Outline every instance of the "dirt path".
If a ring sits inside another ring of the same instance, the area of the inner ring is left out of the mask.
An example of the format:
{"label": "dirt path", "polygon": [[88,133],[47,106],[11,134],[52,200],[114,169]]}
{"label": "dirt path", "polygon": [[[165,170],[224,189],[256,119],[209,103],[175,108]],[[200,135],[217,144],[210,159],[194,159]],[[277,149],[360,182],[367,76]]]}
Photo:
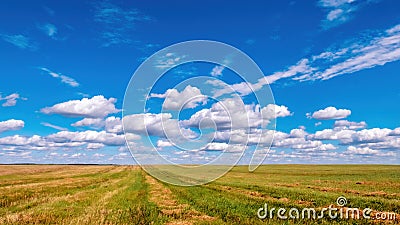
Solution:
{"label": "dirt path", "polygon": [[106,220],[107,215],[109,214],[111,210],[106,208],[106,205],[109,200],[114,196],[128,188],[128,186],[124,186],[107,193],[101,198],[86,209],[84,213],[80,216],[73,219],[68,223],[71,224],[104,224]]}
{"label": "dirt path", "polygon": [[146,181],[150,186],[150,201],[155,203],[161,210],[161,213],[172,219],[166,224],[171,225],[188,225],[193,224],[200,221],[214,221],[215,218],[197,211],[198,210],[193,209],[187,204],[182,204],[178,202],[173,194],[169,189],[149,175],[146,175]]}

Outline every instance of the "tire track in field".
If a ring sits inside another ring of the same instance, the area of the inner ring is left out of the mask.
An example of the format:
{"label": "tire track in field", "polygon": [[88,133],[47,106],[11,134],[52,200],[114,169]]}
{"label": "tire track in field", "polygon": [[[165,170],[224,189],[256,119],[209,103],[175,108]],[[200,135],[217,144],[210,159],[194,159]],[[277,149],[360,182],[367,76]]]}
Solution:
{"label": "tire track in field", "polygon": [[[80,216],[73,219],[68,223],[72,225],[79,224],[104,224],[106,220],[107,215],[109,214],[109,210],[104,208],[109,199],[128,188],[128,184],[123,186],[118,188],[110,192],[108,192],[101,198],[96,202],[95,202],[85,210],[85,212]],[[119,179],[118,182],[122,181],[124,179]]]}
{"label": "tire track in field", "polygon": [[387,193],[383,191],[375,191],[371,192],[358,190],[347,189],[330,187],[324,187],[314,186],[308,185],[307,188],[323,192],[329,192],[346,193],[358,195],[368,197],[372,196],[385,197],[389,196],[396,197],[400,197],[400,194],[398,193]]}
{"label": "tire track in field", "polygon": [[146,174],[145,177],[146,181],[149,185],[150,193],[149,200],[157,205],[160,209],[162,214],[172,219],[166,224],[171,225],[190,225],[196,222],[201,221],[206,221],[210,222],[215,220],[217,218],[202,213],[192,208],[187,204],[182,204],[177,201],[171,190],[166,187],[161,183],[149,175]]}
{"label": "tire track in field", "polygon": [[[110,224],[106,220],[108,215],[114,210],[105,208],[110,199],[111,199],[118,194],[122,192],[129,187],[130,183],[128,183],[109,192],[105,193],[105,195],[97,201],[92,203],[85,211],[81,216],[75,218],[68,222],[68,223],[72,225],[79,224]],[[121,182],[127,179],[129,180],[131,178],[128,176],[123,176],[125,177],[114,180],[110,185],[117,185]],[[139,168],[135,167],[125,166],[124,171],[128,170],[131,171],[137,170]],[[109,187],[112,188],[114,187]]]}
{"label": "tire track in field", "polygon": [[243,195],[249,198],[254,199],[261,200],[265,200],[273,202],[288,203],[294,203],[300,205],[308,206],[312,206],[314,202],[310,202],[301,200],[294,201],[287,198],[279,198],[273,197],[257,191],[229,186],[217,184],[208,184],[204,187],[206,187],[210,189],[221,191]]}

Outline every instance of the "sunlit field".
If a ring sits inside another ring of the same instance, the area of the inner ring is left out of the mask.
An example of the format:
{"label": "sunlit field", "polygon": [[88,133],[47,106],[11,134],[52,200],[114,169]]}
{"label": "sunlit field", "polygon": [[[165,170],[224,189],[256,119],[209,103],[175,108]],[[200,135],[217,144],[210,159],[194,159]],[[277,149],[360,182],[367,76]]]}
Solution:
{"label": "sunlit field", "polygon": [[[0,224],[365,224],[400,223],[400,166],[378,165],[265,165],[250,173],[245,166],[238,166],[223,177],[206,185],[191,187],[182,187],[162,183],[148,175],[137,166],[80,166],[38,165],[2,165],[0,169]],[[266,203],[269,208],[314,208],[318,211],[325,207],[337,204],[336,199],[343,195],[347,200],[345,207],[363,208],[372,208],[371,219],[332,219],[327,216],[321,219],[279,219],[276,215],[272,218],[258,219],[257,210]],[[397,217],[390,220],[373,220],[375,214],[389,211]]]}

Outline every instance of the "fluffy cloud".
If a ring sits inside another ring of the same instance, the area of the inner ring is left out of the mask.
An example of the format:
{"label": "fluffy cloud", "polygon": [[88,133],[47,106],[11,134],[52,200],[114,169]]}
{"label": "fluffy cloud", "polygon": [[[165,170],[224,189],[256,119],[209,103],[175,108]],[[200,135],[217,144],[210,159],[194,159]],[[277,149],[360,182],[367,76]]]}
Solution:
{"label": "fluffy cloud", "polygon": [[58,143],[76,142],[95,143],[101,143],[105,145],[117,146],[124,145],[125,141],[124,135],[120,135],[111,133],[107,133],[106,131],[98,131],[86,130],[88,131],[77,132],[63,131],[53,134],[47,136],[47,140]]}
{"label": "fluffy cloud", "polygon": [[41,109],[41,112],[47,114],[59,114],[64,116],[73,117],[80,117],[99,118],[103,118],[108,115],[121,111],[115,108],[116,98],[111,98],[107,99],[100,95],[99,96],[95,96],[91,98],[84,98],[81,100],[72,100],[54,105],[55,106],[48,107]]}
{"label": "fluffy cloud", "polygon": [[285,148],[289,148],[297,150],[317,151],[318,150],[322,151],[329,150],[333,150],[337,148],[331,144],[325,144],[321,141],[311,140],[306,140],[304,136],[302,137],[293,137],[281,139],[277,138],[278,139],[274,139],[273,146],[274,147]]}
{"label": "fluffy cloud", "polygon": [[72,154],[69,158],[74,159],[80,158],[86,156],[86,154],[84,153],[74,153],[76,154]]}
{"label": "fluffy cloud", "polygon": [[169,113],[151,114],[153,113],[146,113],[144,114],[135,114],[126,116],[122,119],[124,127],[125,132],[134,133],[134,134],[155,136],[162,137],[167,137],[171,140],[183,139],[188,138],[193,138],[197,137],[197,134],[191,130],[187,128],[181,127],[177,119],[172,119],[172,115]]}
{"label": "fluffy cloud", "polygon": [[213,143],[209,143],[201,150],[210,151],[221,151],[233,153],[236,152],[241,152],[247,148],[246,146],[233,144],[229,144],[222,142],[211,142]]}
{"label": "fluffy cloud", "polygon": [[218,131],[215,136],[215,140],[222,143],[231,143],[239,145],[251,146],[253,145],[266,146],[270,146],[270,145],[274,148],[288,148],[292,149],[296,151],[321,151],[334,150],[338,148],[330,143],[324,143],[320,140],[316,140],[308,139],[308,133],[301,129],[294,129],[288,134],[283,132],[270,130],[256,129],[252,129],[250,130],[230,130]]}
{"label": "fluffy cloud", "polygon": [[219,142],[234,143],[234,144],[249,145],[249,146],[254,145],[268,146],[271,145],[272,141],[281,140],[289,137],[289,135],[285,133],[277,131],[270,130],[256,129],[247,130],[243,129],[237,129],[235,130],[225,130],[216,132],[215,136],[215,140]]}
{"label": "fluffy cloud", "polygon": [[368,147],[359,147],[349,146],[347,149],[346,154],[364,155],[382,156],[395,156],[397,155],[393,152],[383,152],[379,150],[372,149]]}
{"label": "fluffy cloud", "polygon": [[105,145],[102,143],[88,143],[87,145],[87,149],[100,149],[104,147]]}
{"label": "fluffy cloud", "polygon": [[308,133],[303,129],[292,129],[290,132],[290,137],[297,138],[304,138]]}
{"label": "fluffy cloud", "polygon": [[0,139],[0,145],[7,146],[17,146],[19,150],[20,149],[25,150],[56,150],[61,147],[72,148],[82,146],[86,143],[84,142],[61,142],[57,143],[47,139],[46,137],[42,137],[38,135],[34,135],[30,137],[23,136],[19,135],[15,135],[13,136],[8,136],[1,138]]}
{"label": "fluffy cloud", "polygon": [[367,147],[375,149],[381,149],[393,151],[397,150],[398,152],[400,149],[400,138],[396,136],[387,136],[389,137],[385,137],[380,141],[376,142],[372,142],[354,143],[361,147]]}
{"label": "fluffy cloud", "polygon": [[349,146],[347,149],[348,153],[357,154],[376,154],[380,151],[374,150],[373,150],[367,147],[363,148],[358,148],[353,146]]}
{"label": "fluffy cloud", "polygon": [[391,130],[386,128],[380,129],[382,128],[375,128],[371,129],[365,129],[357,132],[352,135],[352,138],[353,142],[359,143],[362,142],[377,142],[384,141],[387,136],[391,133]]}
{"label": "fluffy cloud", "polygon": [[14,145],[18,146],[21,145],[25,145],[30,144],[37,141],[37,140],[41,140],[41,137],[37,135],[33,135],[33,136],[29,138],[24,136],[18,135],[14,135],[12,136],[8,136],[0,138],[0,144],[3,145]]}
{"label": "fluffy cloud", "polygon": [[[153,114],[149,113],[130,115],[126,116],[122,119],[114,116],[106,116],[117,111],[114,98],[107,99],[102,96],[96,96],[90,99],[73,100],[42,109],[43,113],[56,113],[67,116],[81,116],[85,118],[72,124],[77,127],[93,127],[105,131],[95,131],[91,130],[78,132],[63,131],[43,137],[36,135],[29,137],[17,135],[0,138],[0,148],[4,150],[57,150],[61,148],[98,149],[108,146],[124,146],[125,138],[122,134],[122,120],[127,132],[126,136],[129,141],[137,140],[148,131],[148,135],[160,137],[157,142],[157,148],[169,147],[177,141],[186,141],[199,135],[189,127],[216,127],[215,139],[198,152],[205,154],[209,151],[223,151],[236,152],[253,145],[264,147],[271,145],[275,149],[291,150],[291,154],[281,154],[286,156],[300,159],[310,157],[317,157],[322,156],[321,152],[326,152],[325,157],[344,157],[350,155],[365,157],[375,156],[379,157],[396,156],[396,151],[400,149],[400,128],[392,129],[381,128],[365,129],[367,125],[364,121],[360,122],[354,122],[346,120],[339,120],[335,121],[332,129],[326,129],[312,133],[306,132],[304,127],[297,129],[293,129],[288,133],[263,129],[265,125],[269,121],[278,117],[286,117],[292,115],[287,107],[271,104],[264,107],[257,105],[246,105],[238,98],[230,98],[212,105],[210,109],[203,109],[192,115],[188,120],[180,121],[172,118],[172,114],[168,113]],[[315,112],[310,117],[318,119],[334,119],[345,118],[351,114],[351,110],[329,107]],[[332,151],[337,149],[337,142],[347,151]],[[2,121],[0,125],[0,133],[5,125],[7,121]],[[9,120],[9,127],[17,120]],[[182,96],[184,91],[177,93]],[[134,146],[135,142],[129,145]],[[9,128],[4,130],[13,130]]]}
{"label": "fluffy cloud", "polygon": [[111,117],[106,118],[105,123],[105,129],[107,132],[114,133],[121,133],[123,132],[123,128],[121,119],[118,117],[111,116]]}
{"label": "fluffy cloud", "polygon": [[24,121],[20,120],[10,119],[11,120],[1,121],[0,122],[0,133],[7,131],[14,130],[18,130],[23,128],[25,124]]}
{"label": "fluffy cloud", "polygon": [[170,147],[174,145],[170,142],[171,141],[159,139],[157,142],[157,147],[161,148],[166,147]]}
{"label": "fluffy cloud", "polygon": [[223,151],[227,149],[229,146],[229,144],[222,142],[224,143],[215,142],[211,142],[213,143],[208,143],[204,149],[207,150],[219,151]]}
{"label": "fluffy cloud", "polygon": [[342,143],[348,143],[352,142],[352,138],[356,131],[352,130],[339,130],[327,129],[323,129],[325,130],[318,131],[314,134],[307,136],[311,139],[318,140],[338,140]]}
{"label": "fluffy cloud", "polygon": [[121,133],[123,132],[121,119],[119,117],[111,116],[105,119],[99,118],[85,118],[76,122],[72,124],[71,125],[75,127],[90,127],[98,129],[103,128],[108,132],[111,133]]}
{"label": "fluffy cloud", "polygon": [[85,118],[83,119],[78,121],[72,124],[71,125],[75,127],[91,126],[95,127],[99,127],[99,128],[103,126],[104,124],[104,122],[102,118]]}
{"label": "fluffy cloud", "polygon": [[96,153],[92,155],[94,156],[92,157],[99,158],[106,156],[104,154]]}
{"label": "fluffy cloud", "polygon": [[389,135],[394,136],[400,136],[400,128],[395,128],[397,129],[392,130]]}
{"label": "fluffy cloud", "polygon": [[291,114],[287,107],[270,104],[262,108],[258,105],[245,105],[240,98],[229,98],[213,104],[210,109],[202,109],[191,116],[189,120],[182,121],[183,125],[191,127],[197,127],[201,126],[210,127],[218,129],[241,129],[254,128],[267,125],[271,120],[280,117],[285,117],[291,115]]}
{"label": "fluffy cloud", "polygon": [[313,140],[337,140],[343,145],[357,145],[357,147],[369,147],[375,149],[400,149],[400,138],[397,136],[391,136],[397,128],[395,130],[391,130],[386,128],[373,128],[371,129],[365,129],[358,131],[347,129],[326,129],[321,131],[317,131],[315,134],[311,134],[307,136],[308,139]]}
{"label": "fluffy cloud", "polygon": [[263,117],[263,118],[268,120],[275,119],[281,117],[285,117],[290,116],[293,114],[289,111],[288,107],[283,105],[281,106],[273,104],[268,104],[267,106],[261,109],[261,113]]}
{"label": "fluffy cloud", "polygon": [[311,115],[310,113],[306,113],[307,117],[321,120],[340,119],[342,119],[348,117],[351,113],[351,111],[347,109],[337,109],[334,107],[331,106],[324,109],[319,110],[315,112]]}
{"label": "fluffy cloud", "polygon": [[8,136],[0,138],[0,145],[3,150],[8,147],[9,148],[17,149],[22,150],[50,150],[71,149],[75,149],[86,145],[86,149],[97,149],[102,148],[105,146],[125,146],[125,136],[112,133],[108,133],[105,131],[95,131],[87,130],[89,131],[75,132],[66,131],[62,131],[46,136],[32,135],[31,137],[18,135]]}
{"label": "fluffy cloud", "polygon": [[208,97],[202,94],[200,90],[196,87],[193,87],[189,85],[181,92],[175,89],[169,89],[163,94],[153,94],[155,93],[150,94],[151,99],[152,98],[164,98],[163,108],[167,110],[180,110],[188,108],[194,108],[201,104],[203,105],[207,103]]}
{"label": "fluffy cloud", "polygon": [[346,120],[337,120],[339,121],[335,121],[334,125],[334,129],[345,129],[356,130],[366,128],[367,125],[365,121],[359,122],[354,122]]}
{"label": "fluffy cloud", "polygon": [[7,96],[3,97],[0,94],[0,101],[6,100],[5,101],[2,105],[4,107],[8,107],[17,105],[16,104],[18,99],[25,100],[27,100],[27,98],[19,97],[21,96],[17,93],[12,93],[14,94],[11,94]]}
{"label": "fluffy cloud", "polygon": [[129,132],[136,133],[144,135],[148,133],[149,135],[162,136],[163,136],[164,132],[161,126],[161,129],[160,126],[165,121],[172,119],[172,115],[168,113],[156,114],[147,113],[145,114],[134,114],[123,117],[124,131]]}
{"label": "fluffy cloud", "polygon": [[333,150],[338,148],[331,143],[325,143],[322,141],[336,140],[343,146],[348,146],[347,151],[343,153],[343,157],[350,155],[372,155],[381,157],[392,156],[396,155],[396,150],[400,150],[399,128],[394,129],[382,128],[362,129],[366,127],[366,122],[353,122],[345,120],[340,120],[335,122],[333,129],[324,129],[310,134],[301,129],[293,129],[288,136],[281,135],[281,138],[274,138],[273,147],[282,148],[290,148],[296,150],[314,151],[317,150]]}

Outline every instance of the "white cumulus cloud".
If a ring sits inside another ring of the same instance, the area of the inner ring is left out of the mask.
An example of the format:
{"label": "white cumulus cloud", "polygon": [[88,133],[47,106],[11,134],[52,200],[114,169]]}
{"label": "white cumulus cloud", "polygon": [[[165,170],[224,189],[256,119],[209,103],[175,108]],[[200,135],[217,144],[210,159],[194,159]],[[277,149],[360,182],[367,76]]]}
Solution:
{"label": "white cumulus cloud", "polygon": [[61,131],[47,136],[47,140],[49,140],[58,143],[78,142],[93,143],[101,143],[105,145],[118,146],[124,145],[125,143],[125,139],[124,135],[120,135],[112,133],[108,133],[105,131],[98,131],[88,130],[86,131],[79,132]]}
{"label": "white cumulus cloud", "polygon": [[134,114],[126,116],[123,119],[122,118],[125,132],[132,133],[140,135],[146,135],[162,137],[167,137],[175,142],[176,138],[193,138],[197,137],[197,134],[191,130],[187,128],[181,127],[178,120],[172,119],[172,115],[169,113],[151,114],[153,113],[145,113],[143,114]]}
{"label": "white cumulus cloud", "polygon": [[71,125],[75,127],[80,127],[89,126],[101,128],[104,124],[104,122],[102,118],[85,118],[83,119],[78,121],[72,124]]}
{"label": "white cumulus cloud", "polygon": [[200,90],[196,87],[193,87],[189,85],[181,92],[175,89],[169,89],[163,94],[153,94],[155,93],[150,94],[150,98],[161,98],[165,99],[163,104],[163,108],[167,110],[180,110],[188,108],[194,108],[201,104],[202,105],[206,104],[208,99],[207,96],[203,95]]}
{"label": "white cumulus cloud", "polygon": [[237,129],[242,129],[253,128],[267,125],[271,120],[280,117],[290,116],[291,113],[286,106],[281,106],[270,104],[262,108],[258,105],[245,105],[240,98],[229,98],[213,104],[211,108],[201,110],[192,115],[188,120],[182,121],[182,125],[193,127],[199,127],[200,125],[208,127],[214,127],[218,129],[226,129],[230,128]]}
{"label": "white cumulus cloud", "polygon": [[334,107],[331,106],[324,109],[319,110],[311,114],[309,113],[306,115],[309,117],[320,120],[341,119],[348,117],[351,113],[351,111],[347,109],[338,109]]}
{"label": "white cumulus cloud", "polygon": [[19,130],[23,128],[25,124],[24,121],[20,120],[10,119],[11,120],[1,121],[0,122],[0,133],[7,131],[14,130]]}
{"label": "white cumulus cloud", "polygon": [[165,147],[169,147],[173,146],[173,144],[167,140],[165,140],[159,139],[156,144],[157,144],[157,147],[161,148]]}
{"label": "white cumulus cloud", "polygon": [[336,120],[334,124],[334,129],[346,129],[355,130],[362,129],[367,127],[367,125],[365,121],[357,122],[350,121],[346,120]]}
{"label": "white cumulus cloud", "polygon": [[100,95],[99,96],[95,96],[91,98],[84,98],[80,100],[72,100],[54,105],[55,106],[48,107],[41,109],[41,112],[47,114],[59,114],[64,116],[73,117],[78,117],[99,118],[103,118],[110,114],[116,113],[121,111],[115,108],[115,104],[117,100],[115,98],[111,98],[107,99],[104,96]]}

